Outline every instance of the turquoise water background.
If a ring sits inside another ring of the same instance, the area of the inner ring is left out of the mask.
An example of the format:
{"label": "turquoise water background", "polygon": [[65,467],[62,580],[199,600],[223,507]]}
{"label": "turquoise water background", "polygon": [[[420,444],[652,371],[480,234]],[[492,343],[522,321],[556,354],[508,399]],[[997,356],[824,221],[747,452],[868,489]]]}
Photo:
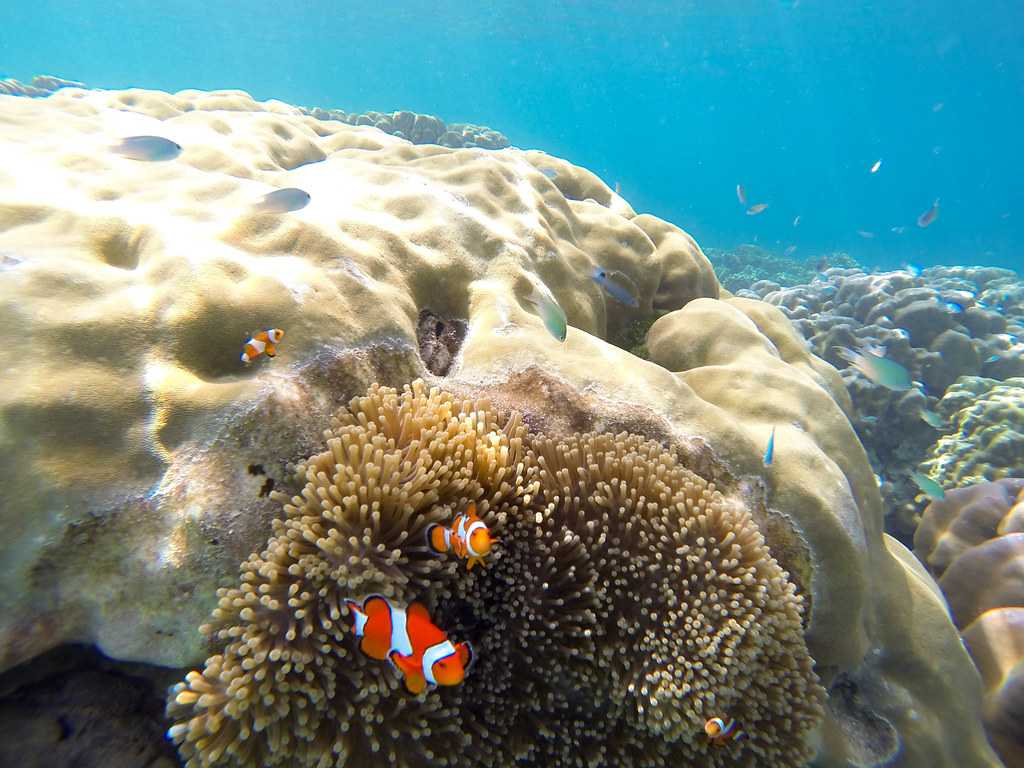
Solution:
{"label": "turquoise water background", "polygon": [[[686,227],[704,246],[725,247],[751,241],[779,251],[796,244],[798,257],[842,248],[869,265],[894,266],[908,260],[920,263],[994,264],[1024,269],[1024,196],[1021,192],[1024,96],[1024,8],[1017,2],[870,2],[807,0],[783,2],[379,2],[182,1],[170,3],[33,0],[8,3],[0,30],[0,73],[27,81],[33,74],[53,74],[108,88],[242,88],[257,98],[356,111],[409,109],[456,121],[486,124],[507,134],[515,146],[543,149],[597,172],[635,206]],[[735,197],[735,184],[745,186],[750,202],[770,205],[760,216],[747,216]],[[914,224],[936,197],[941,199],[940,218],[926,230]],[[868,168],[880,158],[883,166],[875,175]]]}

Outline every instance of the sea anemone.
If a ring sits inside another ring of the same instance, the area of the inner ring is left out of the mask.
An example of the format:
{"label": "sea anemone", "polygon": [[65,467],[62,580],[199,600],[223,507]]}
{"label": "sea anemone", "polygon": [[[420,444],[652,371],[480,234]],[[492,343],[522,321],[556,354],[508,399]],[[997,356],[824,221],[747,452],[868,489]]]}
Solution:
{"label": "sea anemone", "polygon": [[[327,433],[328,448],[299,467],[306,488],[289,500],[266,548],[242,564],[242,586],[221,591],[219,605],[204,632],[223,649],[174,688],[168,708],[170,732],[190,768],[215,765],[260,766],[506,766],[801,765],[810,754],[805,737],[820,719],[822,698],[801,631],[802,599],[770,553],[749,513],[685,467],[663,445],[629,433],[574,435],[563,440],[529,436],[517,413],[502,419],[484,403],[464,401],[416,382],[401,395],[379,386],[352,402]],[[457,641],[471,640],[480,659],[462,685],[411,697],[389,667],[359,654],[339,600],[371,592],[426,603],[438,625]],[[452,559],[431,555],[423,533],[431,522],[446,522],[470,500],[501,539],[485,568],[469,572]],[[724,746],[709,745],[702,726],[712,716],[736,718],[745,736]]]}

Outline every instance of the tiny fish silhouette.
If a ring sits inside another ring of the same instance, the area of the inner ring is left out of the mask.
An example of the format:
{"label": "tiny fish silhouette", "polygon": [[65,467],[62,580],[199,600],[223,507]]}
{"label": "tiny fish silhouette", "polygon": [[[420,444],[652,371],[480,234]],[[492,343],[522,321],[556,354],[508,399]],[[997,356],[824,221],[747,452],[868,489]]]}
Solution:
{"label": "tiny fish silhouette", "polygon": [[130,159],[142,161],[167,161],[176,158],[182,151],[182,146],[166,138],[155,136],[142,135],[123,138],[119,143],[112,146],[112,151]]}
{"label": "tiny fish silhouette", "polygon": [[754,205],[747,209],[746,214],[749,216],[757,215],[761,213],[769,207],[767,203],[758,203]]}
{"label": "tiny fish silhouette", "polygon": [[938,218],[939,210],[939,199],[937,198],[929,209],[920,215],[917,220],[917,225],[922,228],[928,227],[931,224]]}
{"label": "tiny fish silhouette", "polygon": [[299,210],[305,207],[312,199],[308,192],[298,188],[281,188],[266,194],[253,207],[254,212],[261,213],[285,213]]}

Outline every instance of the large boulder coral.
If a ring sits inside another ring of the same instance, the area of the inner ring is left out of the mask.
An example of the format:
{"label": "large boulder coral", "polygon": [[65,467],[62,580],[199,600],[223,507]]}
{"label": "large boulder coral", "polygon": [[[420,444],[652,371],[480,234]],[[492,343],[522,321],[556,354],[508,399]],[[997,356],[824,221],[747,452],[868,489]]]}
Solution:
{"label": "large boulder coral", "polygon": [[937,412],[950,422],[953,431],[937,440],[931,448],[923,467],[946,487],[960,487],[982,482],[1024,476],[1024,378],[1012,378],[1002,381],[979,377],[964,377],[949,388],[937,407]]}
{"label": "large boulder coral", "polygon": [[927,507],[915,537],[915,551],[938,578],[965,643],[981,673],[985,690],[984,717],[992,742],[1008,766],[1024,764],[1024,737],[1020,725],[1024,717],[1024,479],[1005,479],[955,490]]}
{"label": "large boulder coral", "polygon": [[[0,139],[17,149],[0,173],[0,318],[21,332],[9,340],[10,374],[0,395],[2,510],[0,653],[5,667],[69,639],[93,642],[114,657],[190,667],[209,657],[208,641],[195,630],[219,606],[208,630],[223,660],[233,642],[260,640],[261,620],[283,622],[284,613],[231,617],[237,595],[226,586],[243,561],[259,569],[281,555],[279,535],[299,522],[274,498],[302,496],[293,473],[324,453],[323,430],[345,402],[376,384],[399,386],[421,377],[463,400],[485,401],[548,440],[523,453],[524,482],[547,483],[538,531],[519,532],[495,572],[555,547],[559,529],[590,542],[589,515],[606,497],[605,486],[587,479],[569,505],[549,507],[561,480],[543,475],[549,452],[569,471],[594,442],[625,433],[601,482],[618,489],[620,506],[636,509],[629,483],[679,492],[679,477],[741,537],[761,573],[781,580],[763,595],[775,619],[736,635],[763,661],[787,650],[796,665],[707,671],[708,688],[763,730],[712,760],[765,754],[794,765],[813,751],[818,765],[995,766],[979,723],[980,683],[928,578],[883,534],[882,504],[869,464],[847,417],[851,404],[835,368],[809,352],[781,311],[757,300],[724,298],[702,250],[678,227],[635,211],[592,173],[542,154],[416,145],[369,127],[319,120],[281,102],[256,103],[243,92],[95,92],[66,88],[41,101],[1,96]],[[614,765],[646,765],[673,748],[700,754],[699,718],[686,708],[684,651],[665,629],[686,618],[680,610],[634,619],[648,654],[613,661],[607,715],[623,725],[625,753],[594,751]],[[536,585],[530,576],[508,571],[507,600],[474,591],[425,557],[413,568],[396,549],[364,553],[373,584],[394,575],[396,595],[421,594],[451,632],[470,634],[483,606],[508,623],[529,609],[515,584]],[[402,715],[412,706],[386,671],[364,663],[384,709],[343,698],[367,720],[396,722],[381,750],[430,730],[476,726]],[[804,713],[814,722],[814,690],[791,622],[800,617],[804,644],[828,699],[806,745],[785,740],[782,710],[758,697],[810,692]],[[573,715],[543,723],[515,753],[562,764],[567,743],[593,744],[585,701]],[[185,147],[173,163],[142,163],[109,153],[118,136],[162,134]],[[659,506],[646,527],[602,513],[601,524],[646,533],[646,547],[630,544],[630,563],[661,555],[666,575],[674,568],[650,530],[686,522]],[[303,699],[310,714],[333,693],[309,693],[326,680],[291,667],[267,706]],[[313,196],[307,208],[285,215],[254,214],[250,206],[271,188],[297,185]],[[277,357],[245,367],[237,359],[248,333],[268,326],[287,330]],[[617,303],[589,278],[595,265],[625,272],[638,287],[638,308]],[[565,342],[551,337],[530,299],[543,282],[569,318]],[[657,311],[646,362],[608,343]],[[609,578],[610,599],[591,608],[596,627],[625,609]],[[512,490],[488,508],[495,526],[514,525]],[[335,733],[301,744],[331,763]],[[643,714],[627,681],[651,673]],[[659,728],[668,738],[652,754],[631,748]],[[524,712],[531,704],[504,698],[486,705]],[[775,461],[765,468],[761,456],[775,427]],[[426,699],[437,710],[463,690]],[[655,481],[637,469],[639,459],[657,465]],[[356,484],[386,493],[369,473]],[[304,734],[298,718],[289,748]],[[640,580],[622,565],[626,585]]]}

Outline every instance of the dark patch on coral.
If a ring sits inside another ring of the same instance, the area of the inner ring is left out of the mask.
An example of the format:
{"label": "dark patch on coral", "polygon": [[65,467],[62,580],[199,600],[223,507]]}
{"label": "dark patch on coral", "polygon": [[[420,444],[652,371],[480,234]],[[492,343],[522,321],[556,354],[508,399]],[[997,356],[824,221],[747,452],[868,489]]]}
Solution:
{"label": "dark patch on coral", "polygon": [[267,497],[273,490],[275,485],[275,481],[271,478],[267,478],[261,487],[259,494],[260,497]]}
{"label": "dark patch on coral", "polygon": [[848,764],[857,768],[877,768],[888,764],[900,751],[900,741],[898,732],[888,720],[871,710],[864,701],[854,680],[848,675],[840,674],[830,688],[826,706],[835,723],[844,734],[848,748],[847,758]]}
{"label": "dark patch on coral", "polygon": [[114,662],[88,646],[68,645],[57,648],[0,675],[0,765],[33,768],[166,768],[179,765],[173,746],[164,738],[163,692],[177,672],[146,665]]}
{"label": "dark patch on coral", "polygon": [[417,324],[417,341],[420,356],[428,370],[436,376],[445,376],[450,372],[456,356],[464,341],[467,331],[467,323],[462,320],[441,318],[429,309],[424,309],[420,312]]}
{"label": "dark patch on coral", "polygon": [[250,464],[247,469],[248,473],[255,476],[260,476],[266,474],[262,464]]}

